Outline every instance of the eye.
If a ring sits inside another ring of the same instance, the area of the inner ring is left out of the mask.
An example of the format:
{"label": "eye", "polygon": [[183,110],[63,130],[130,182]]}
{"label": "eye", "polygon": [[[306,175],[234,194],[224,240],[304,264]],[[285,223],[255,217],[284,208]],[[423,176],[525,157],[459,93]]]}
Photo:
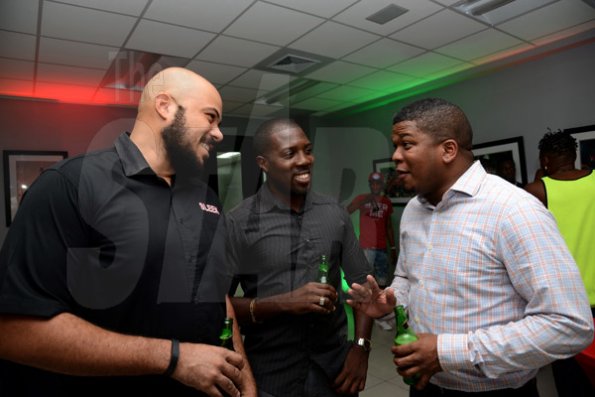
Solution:
{"label": "eye", "polygon": [[287,150],[282,153],[282,157],[288,159],[289,159],[294,156],[294,151],[292,150]]}

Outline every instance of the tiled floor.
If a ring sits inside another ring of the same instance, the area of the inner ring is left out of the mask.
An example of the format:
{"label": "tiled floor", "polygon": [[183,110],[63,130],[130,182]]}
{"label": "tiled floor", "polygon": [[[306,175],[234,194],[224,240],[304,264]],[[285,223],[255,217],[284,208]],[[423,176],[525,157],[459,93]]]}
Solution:
{"label": "tiled floor", "polygon": [[[393,342],[394,334],[394,330],[388,331],[383,331],[376,325],[374,325],[372,336],[372,349],[369,360],[367,381],[365,390],[359,394],[362,397],[408,397],[409,393],[409,386],[405,384],[397,373],[394,365],[392,361],[392,354],[389,349]],[[548,366],[539,371],[538,377],[538,388],[541,397],[558,397],[554,385],[550,367]]]}

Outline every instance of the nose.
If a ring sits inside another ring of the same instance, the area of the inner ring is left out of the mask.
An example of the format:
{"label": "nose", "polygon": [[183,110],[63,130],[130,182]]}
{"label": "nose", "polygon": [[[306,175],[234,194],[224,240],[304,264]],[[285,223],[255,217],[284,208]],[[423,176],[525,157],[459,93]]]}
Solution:
{"label": "nose", "polygon": [[313,162],[313,155],[300,150],[297,156],[297,161],[298,165],[302,166],[305,165],[311,165]]}
{"label": "nose", "polygon": [[223,134],[218,126],[210,130],[210,134],[212,138],[215,142],[221,142],[223,139]]}
{"label": "nose", "polygon": [[399,146],[396,146],[391,158],[395,163],[401,162],[402,160],[402,156],[401,151]]}

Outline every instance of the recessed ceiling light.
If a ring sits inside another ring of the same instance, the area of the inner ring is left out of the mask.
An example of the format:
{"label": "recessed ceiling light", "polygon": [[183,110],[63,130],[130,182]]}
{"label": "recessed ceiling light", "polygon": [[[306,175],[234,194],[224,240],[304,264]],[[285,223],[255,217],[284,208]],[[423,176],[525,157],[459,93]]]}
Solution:
{"label": "recessed ceiling light", "polygon": [[453,7],[467,14],[478,16],[482,15],[515,1],[516,0],[464,0],[455,4]]}
{"label": "recessed ceiling light", "polygon": [[495,26],[521,16],[538,9],[543,8],[561,0],[524,0],[520,1],[508,0],[462,0],[449,7],[455,10],[479,21]]}

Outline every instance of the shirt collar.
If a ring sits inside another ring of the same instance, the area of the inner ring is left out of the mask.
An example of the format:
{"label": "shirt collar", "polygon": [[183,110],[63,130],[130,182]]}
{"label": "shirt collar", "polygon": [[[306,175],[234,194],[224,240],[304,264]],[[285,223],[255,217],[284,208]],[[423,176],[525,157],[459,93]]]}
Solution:
{"label": "shirt collar", "polygon": [[[479,161],[475,161],[456,181],[445,193],[441,201],[438,206],[452,197],[457,193],[461,193],[471,197],[475,196],[478,193],[482,183],[487,175],[487,173]],[[427,207],[434,207],[424,198],[418,195],[417,197],[420,203]]]}
{"label": "shirt collar", "polygon": [[487,173],[481,164],[477,159],[459,178],[451,187],[448,191],[452,191],[459,192],[465,194],[469,196],[475,196],[479,191],[481,185],[487,175]]}
{"label": "shirt collar", "polygon": [[[266,182],[260,189],[257,194],[256,198],[257,202],[257,209],[258,213],[263,213],[268,212],[276,208],[289,211],[290,209],[288,205],[276,198],[270,190]],[[304,207],[304,212],[311,208],[313,204],[319,201],[319,195],[312,191],[309,191],[306,195],[306,201]]]}
{"label": "shirt collar", "polygon": [[151,169],[138,147],[131,141],[129,132],[124,132],[118,136],[114,144],[116,150],[123,166],[124,174],[128,177],[136,175],[155,175],[154,171]]}

